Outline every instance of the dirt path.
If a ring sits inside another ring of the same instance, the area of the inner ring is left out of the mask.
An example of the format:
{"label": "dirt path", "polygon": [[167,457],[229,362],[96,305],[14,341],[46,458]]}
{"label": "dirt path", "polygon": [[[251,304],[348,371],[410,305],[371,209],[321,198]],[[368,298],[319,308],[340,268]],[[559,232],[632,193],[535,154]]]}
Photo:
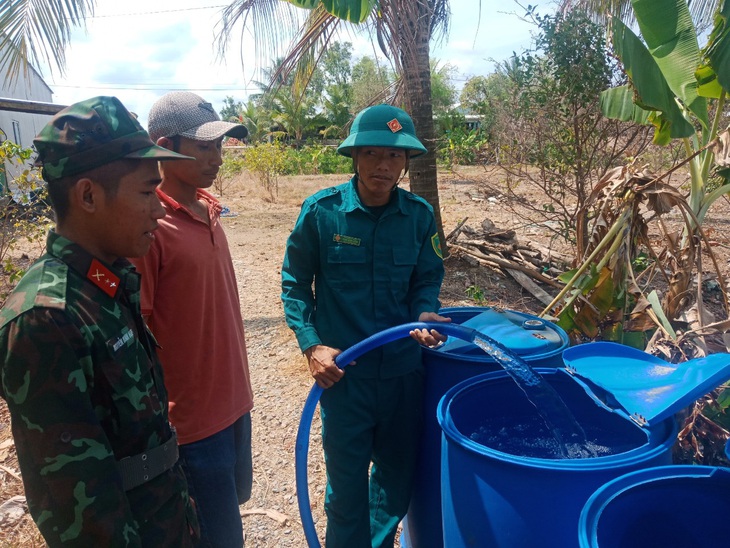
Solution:
{"label": "dirt path", "polygon": [[[254,182],[242,176],[225,190],[222,201],[234,215],[224,219],[239,285],[255,399],[253,418],[254,485],[252,499],[242,507],[243,521],[247,537],[247,547],[306,547],[299,517],[295,487],[294,451],[296,434],[303,404],[312,384],[306,365],[284,320],[280,296],[280,270],[286,239],[295,222],[302,200],[315,191],[345,181],[343,176],[282,178],[276,203],[272,203]],[[449,233],[462,218],[469,217],[469,224],[476,227],[488,216],[501,229],[516,229],[519,240],[549,242],[543,231],[516,218],[505,208],[500,196],[486,196],[480,184],[488,181],[498,187],[483,170],[475,169],[440,175],[439,188],[445,232]],[[509,277],[452,257],[446,260],[446,277],[440,297],[444,306],[467,306],[476,304],[467,295],[467,288],[479,289],[483,305],[496,305],[532,313],[539,313],[540,305]],[[0,504],[23,493],[5,405],[0,399]],[[309,489],[315,523],[320,536],[325,532],[322,505],[325,482],[318,417],[316,415],[310,438],[309,471]],[[10,525],[0,522],[0,546],[43,546],[43,542],[28,514]]]}

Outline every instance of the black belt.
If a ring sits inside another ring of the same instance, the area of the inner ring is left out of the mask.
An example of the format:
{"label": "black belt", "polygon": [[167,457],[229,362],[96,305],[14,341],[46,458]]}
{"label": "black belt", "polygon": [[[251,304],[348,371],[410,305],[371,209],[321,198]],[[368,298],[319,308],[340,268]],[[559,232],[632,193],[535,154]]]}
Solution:
{"label": "black belt", "polygon": [[122,479],[124,490],[128,491],[145,483],[153,479],[171,468],[178,461],[178,452],[177,439],[174,431],[171,438],[161,445],[134,456],[126,457],[118,461],[118,464]]}

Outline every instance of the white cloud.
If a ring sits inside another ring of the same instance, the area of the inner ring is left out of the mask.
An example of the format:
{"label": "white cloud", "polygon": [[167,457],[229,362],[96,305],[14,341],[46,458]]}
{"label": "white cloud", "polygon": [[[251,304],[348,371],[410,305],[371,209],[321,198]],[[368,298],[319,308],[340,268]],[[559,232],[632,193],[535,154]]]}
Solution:
{"label": "white cloud", "polygon": [[[64,77],[44,71],[48,83],[54,91],[54,102],[67,104],[99,94],[116,95],[131,110],[137,113],[144,126],[151,104],[169,89],[191,89],[213,103],[217,110],[223,107],[223,98],[230,95],[242,101],[257,88],[251,81],[261,78],[252,36],[247,30],[243,44],[234,42],[240,38],[234,34],[227,58],[218,63],[216,57],[215,33],[220,20],[220,6],[227,4],[228,0],[213,2],[209,0],[131,0],[121,3],[99,0],[94,18],[87,21],[87,33],[76,31],[67,54],[67,70]],[[432,57],[456,66],[463,78],[471,75],[492,73],[493,65],[489,59],[504,60],[514,51],[529,45],[531,27],[503,10],[521,13],[521,8],[507,4],[497,8],[492,1],[482,0],[481,21],[478,25],[477,0],[451,0],[451,31],[448,38],[432,49]],[[364,37],[342,36],[342,40],[353,41],[356,56],[372,55],[377,51]]]}

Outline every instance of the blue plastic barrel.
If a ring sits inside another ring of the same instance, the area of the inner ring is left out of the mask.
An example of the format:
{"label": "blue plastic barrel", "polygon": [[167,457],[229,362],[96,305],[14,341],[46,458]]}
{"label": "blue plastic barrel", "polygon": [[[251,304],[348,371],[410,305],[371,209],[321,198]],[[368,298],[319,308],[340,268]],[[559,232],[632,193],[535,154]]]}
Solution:
{"label": "blue plastic barrel", "polygon": [[670,464],[672,447],[676,433],[676,425],[671,417],[643,429],[625,415],[601,405],[566,370],[541,368],[537,371],[554,387],[585,431],[588,439],[598,438],[600,445],[610,449],[613,454],[580,459],[529,457],[502,451],[488,445],[477,435],[491,419],[500,418],[510,434],[512,428],[523,428],[511,438],[530,440],[541,436],[532,428],[537,413],[514,381],[503,371],[489,373],[461,383],[449,390],[439,403],[437,417],[443,433],[441,479],[442,511],[444,543],[450,548],[471,547],[495,547],[510,548],[528,546],[567,548],[578,546],[577,531],[580,514],[586,502],[597,489],[610,480],[637,469]]}
{"label": "blue plastic barrel", "polygon": [[581,513],[579,525],[579,540],[581,548],[643,548],[651,546],[694,548],[706,548],[714,546],[727,546],[730,542],[730,533],[727,522],[730,515],[730,469],[706,466],[663,466],[629,473],[606,483],[591,496]]}
{"label": "blue plastic barrel", "polygon": [[[400,544],[405,548],[440,548],[443,535],[441,521],[441,431],[436,416],[439,401],[447,391],[460,382],[491,371],[502,370],[493,358],[474,345],[455,338],[450,338],[445,345],[436,349],[424,349],[423,358],[426,374],[424,405],[424,429],[420,446],[414,491],[408,513],[403,523],[403,533]],[[440,314],[451,318],[453,323],[462,324],[480,331],[501,343],[533,367],[563,367],[561,354],[569,344],[569,337],[561,328],[536,316],[511,310],[486,307],[454,307],[441,309]]]}

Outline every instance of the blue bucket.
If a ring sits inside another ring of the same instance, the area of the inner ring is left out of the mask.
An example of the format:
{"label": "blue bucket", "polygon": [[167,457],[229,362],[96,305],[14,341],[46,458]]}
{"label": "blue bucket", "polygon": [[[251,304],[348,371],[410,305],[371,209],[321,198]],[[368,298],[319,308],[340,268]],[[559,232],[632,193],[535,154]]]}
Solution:
{"label": "blue bucket", "polygon": [[[400,540],[403,548],[437,548],[442,546],[441,485],[441,431],[436,416],[438,404],[445,393],[458,383],[484,373],[502,370],[493,358],[474,345],[452,337],[442,346],[436,349],[423,349],[423,358],[426,374],[424,405],[424,426],[415,477],[414,491],[408,513],[403,523],[403,534]],[[497,340],[533,367],[559,367],[563,365],[561,354],[569,344],[569,338],[561,328],[536,316],[515,311],[485,307],[456,307],[443,309],[438,313],[450,318],[454,322],[475,329]]]}
{"label": "blue bucket", "polygon": [[489,419],[498,417],[507,425],[529,425],[515,437],[528,440],[544,435],[531,427],[537,413],[514,381],[503,371],[489,373],[458,384],[445,394],[438,407],[438,420],[443,432],[441,482],[443,532],[444,544],[450,548],[486,546],[508,548],[527,546],[566,548],[577,546],[576,532],[581,511],[589,497],[603,484],[632,470],[671,463],[671,446],[676,435],[676,426],[671,416],[649,428],[642,428],[621,413],[596,404],[596,400],[588,394],[584,386],[563,369],[538,369],[539,373],[560,395],[590,438],[598,432],[602,445],[613,448],[615,454],[582,459],[527,457],[508,453],[473,439]]}
{"label": "blue bucket", "polygon": [[664,466],[629,473],[606,483],[591,496],[581,513],[579,525],[579,540],[581,548],[644,548],[650,546],[697,548],[726,545],[730,540],[727,521],[730,516],[730,469],[706,466]]}

